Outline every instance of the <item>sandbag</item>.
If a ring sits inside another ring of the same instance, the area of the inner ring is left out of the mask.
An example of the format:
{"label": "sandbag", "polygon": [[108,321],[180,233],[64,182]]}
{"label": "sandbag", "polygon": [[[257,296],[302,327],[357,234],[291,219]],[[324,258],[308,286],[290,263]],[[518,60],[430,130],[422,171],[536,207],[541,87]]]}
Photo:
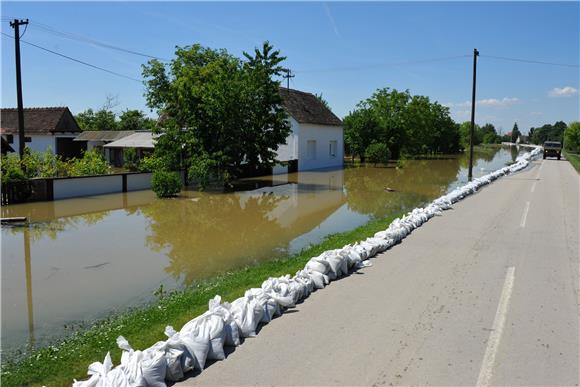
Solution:
{"label": "sandbag", "polygon": [[118,336],[117,341],[118,347],[123,350],[121,357],[121,363],[118,368],[126,375],[131,386],[136,387],[146,387],[147,384],[143,376],[141,365],[143,358],[143,352],[138,350],[136,351],[130,346],[128,342],[123,336]]}
{"label": "sandbag", "polygon": [[225,359],[225,353],[223,347],[225,340],[225,335],[226,335],[224,322],[220,315],[213,314],[210,310],[202,315],[192,320],[185,325],[181,330],[191,331],[197,328],[198,336],[205,338],[209,338],[209,349],[207,353],[207,359],[212,360],[221,360]]}
{"label": "sandbag", "polygon": [[256,336],[256,329],[264,313],[262,307],[252,295],[246,295],[233,301],[231,304],[230,310],[238,326],[243,338]]}
{"label": "sandbag", "polygon": [[261,288],[251,288],[245,292],[246,295],[250,295],[254,297],[263,310],[262,316],[259,322],[268,323],[275,317],[281,314],[280,307],[276,301],[267,293]]}
{"label": "sandbag", "polygon": [[108,352],[103,362],[95,362],[90,365],[88,369],[88,375],[90,375],[89,379],[85,381],[78,381],[74,380],[73,387],[130,387],[130,385],[126,375],[119,369],[113,369],[113,365],[110,357],[110,353]]}
{"label": "sandbag", "polygon": [[231,346],[239,346],[241,343],[240,330],[232,314],[229,309],[230,305],[229,303],[221,304],[221,297],[217,294],[213,299],[209,301],[209,311],[214,314],[220,316],[224,322],[225,338],[224,345]]}
{"label": "sandbag", "polygon": [[210,340],[209,335],[200,333],[199,327],[192,320],[185,324],[179,332],[179,336],[183,344],[187,347],[190,354],[193,355],[193,369],[203,370],[207,359],[210,348]]}

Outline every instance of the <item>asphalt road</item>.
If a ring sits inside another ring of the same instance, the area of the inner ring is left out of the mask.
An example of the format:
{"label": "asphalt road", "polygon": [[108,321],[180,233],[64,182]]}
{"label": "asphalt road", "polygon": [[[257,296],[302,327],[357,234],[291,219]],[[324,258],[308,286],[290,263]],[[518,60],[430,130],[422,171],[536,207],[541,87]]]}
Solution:
{"label": "asphalt road", "polygon": [[186,380],[182,385],[520,385],[580,385],[579,290],[579,220],[580,178],[567,161],[540,160],[523,172],[500,179],[417,229],[399,245],[372,260],[374,265],[311,295],[306,301],[264,327],[256,338],[248,339],[223,361],[212,364],[201,374]]}

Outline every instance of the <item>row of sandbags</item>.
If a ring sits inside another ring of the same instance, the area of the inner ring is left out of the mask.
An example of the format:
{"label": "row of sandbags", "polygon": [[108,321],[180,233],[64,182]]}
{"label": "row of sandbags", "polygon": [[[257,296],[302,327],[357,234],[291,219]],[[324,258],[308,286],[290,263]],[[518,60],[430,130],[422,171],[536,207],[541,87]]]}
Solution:
{"label": "row of sandbags", "polygon": [[475,192],[482,186],[490,183],[501,176],[518,171],[526,167],[532,157],[538,155],[542,149],[538,147],[518,158],[514,164],[474,180],[435,200],[425,208],[415,209],[402,218],[395,219],[388,228],[363,241],[338,249],[326,251],[316,257],[311,258],[305,266],[292,277],[288,275],[277,278],[270,278],[263,282],[261,287],[247,290],[243,296],[230,303],[222,302],[219,295],[209,301],[208,311],[187,323],[178,332],[169,325],[164,332],[168,338],[142,351],[133,349],[122,336],[117,339],[118,346],[123,350],[121,364],[114,368],[108,353],[103,363],[98,362],[91,364],[88,371],[90,377],[87,381],[74,382],[73,387],[100,387],[111,386],[152,387],[165,386],[167,381],[171,382],[181,380],[188,371],[203,371],[207,360],[225,360],[224,346],[239,346],[244,338],[255,336],[259,324],[268,322],[308,296],[317,289],[322,289],[331,282],[357,269],[370,265],[368,259],[398,243],[416,228],[443,211],[451,208],[452,204]]}

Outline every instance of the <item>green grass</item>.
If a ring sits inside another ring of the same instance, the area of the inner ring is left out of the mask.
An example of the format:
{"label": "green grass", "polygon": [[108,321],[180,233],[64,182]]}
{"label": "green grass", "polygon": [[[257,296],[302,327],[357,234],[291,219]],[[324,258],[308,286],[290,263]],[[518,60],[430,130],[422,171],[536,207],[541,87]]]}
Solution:
{"label": "green grass", "polygon": [[565,155],[566,160],[568,160],[576,170],[576,171],[580,173],[580,156],[572,154],[565,150],[563,152],[564,157]]}
{"label": "green grass", "polygon": [[58,386],[70,385],[73,379],[85,379],[88,365],[95,361],[102,361],[109,350],[115,365],[120,361],[121,351],[117,348],[116,339],[119,335],[123,335],[135,349],[145,349],[160,340],[166,339],[163,333],[166,325],[171,325],[178,330],[188,321],[206,311],[208,300],[218,293],[224,301],[231,301],[243,295],[246,290],[252,287],[259,287],[264,280],[270,277],[292,274],[303,268],[308,260],[326,250],[342,247],[347,244],[362,240],[381,230],[386,229],[393,219],[403,214],[396,214],[384,219],[374,220],[351,231],[330,235],[319,244],[310,247],[295,255],[282,259],[270,261],[219,276],[197,286],[169,294],[156,303],[96,322],[88,329],[74,334],[56,345],[40,349],[18,360],[2,359],[1,382],[3,386],[18,386],[35,385]]}

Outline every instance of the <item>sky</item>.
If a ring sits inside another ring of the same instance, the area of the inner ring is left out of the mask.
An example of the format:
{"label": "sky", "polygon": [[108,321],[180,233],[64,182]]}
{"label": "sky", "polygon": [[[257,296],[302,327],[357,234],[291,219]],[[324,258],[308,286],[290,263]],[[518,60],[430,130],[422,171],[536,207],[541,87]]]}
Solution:
{"label": "sky", "polygon": [[[504,133],[511,130],[515,121],[523,132],[546,123],[579,121],[580,2],[549,3],[539,2],[409,2],[325,2],[213,2],[1,2],[1,32],[12,37],[14,32],[8,21],[12,18],[28,18],[30,22],[22,40],[132,78],[128,79],[91,68],[21,42],[23,99],[25,107],[68,106],[75,115],[88,108],[99,109],[111,95],[118,103],[114,110],[139,109],[154,115],[147,106],[140,68],[148,58],[88,43],[90,39],[156,57],[171,59],[176,47],[198,43],[213,48],[224,48],[238,57],[267,40],[287,58],[284,64],[295,73],[290,87],[323,95],[337,116],[344,117],[378,88],[389,87],[425,96],[449,107],[453,118],[459,122],[469,120],[472,85],[473,48],[478,48],[476,123],[492,123]],[[14,39],[1,35],[2,88],[1,107],[16,107]],[[506,60],[499,57],[572,65],[561,66]]]}

